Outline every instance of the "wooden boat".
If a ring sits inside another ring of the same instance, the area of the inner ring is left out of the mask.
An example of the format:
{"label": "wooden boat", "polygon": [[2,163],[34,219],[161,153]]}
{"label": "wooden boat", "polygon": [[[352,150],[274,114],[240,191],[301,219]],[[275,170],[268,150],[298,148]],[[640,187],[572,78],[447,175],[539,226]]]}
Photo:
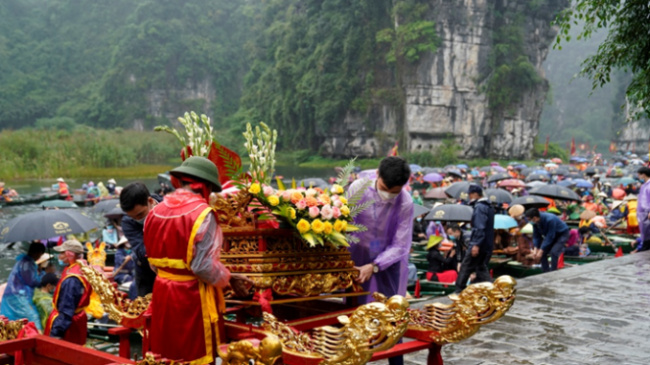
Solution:
{"label": "wooden boat", "polygon": [[40,193],[30,194],[25,194],[15,197],[11,198],[11,200],[7,201],[4,200],[0,201],[0,206],[14,206],[30,204],[37,204],[43,202],[43,201],[59,199],[60,197],[58,192],[44,192]]}

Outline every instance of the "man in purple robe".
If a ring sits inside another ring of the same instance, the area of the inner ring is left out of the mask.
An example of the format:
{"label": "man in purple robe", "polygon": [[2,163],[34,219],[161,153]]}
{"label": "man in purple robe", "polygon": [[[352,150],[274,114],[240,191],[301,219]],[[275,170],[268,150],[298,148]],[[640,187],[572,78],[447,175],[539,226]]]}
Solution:
{"label": "man in purple robe", "polygon": [[645,166],[640,168],[639,168],[637,172],[639,179],[643,181],[643,184],[640,189],[637,202],[637,218],[641,235],[642,246],[638,251],[643,251],[650,250],[650,168]]}
{"label": "man in purple robe", "polygon": [[[360,189],[366,187],[359,204],[370,201],[374,202],[369,207],[354,218],[354,222],[366,227],[367,231],[358,233],[359,242],[351,244],[349,248],[353,260],[360,274],[357,280],[370,295],[359,297],[359,305],[373,301],[372,292],[378,292],[390,297],[397,294],[405,296],[408,277],[408,261],[412,240],[414,205],[411,197],[404,187],[408,182],[411,173],[407,161],[403,158],[391,156],[383,159],[380,163],[376,179],[368,185],[365,179],[355,181],[349,188],[348,196],[352,196]],[[396,365],[403,363],[402,355],[389,359],[389,364]]]}

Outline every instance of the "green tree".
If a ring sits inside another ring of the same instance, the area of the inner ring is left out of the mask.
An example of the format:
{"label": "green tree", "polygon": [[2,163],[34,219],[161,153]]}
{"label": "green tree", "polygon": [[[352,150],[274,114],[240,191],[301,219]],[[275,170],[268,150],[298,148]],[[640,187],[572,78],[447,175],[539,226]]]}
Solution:
{"label": "green tree", "polygon": [[606,29],[608,33],[604,41],[600,44],[596,53],[587,57],[582,64],[580,75],[590,78],[594,89],[609,83],[615,70],[622,69],[633,74],[632,79],[626,90],[626,97],[631,106],[633,117],[650,116],[650,58],[650,22],[647,18],[650,14],[650,6],[646,0],[576,0],[571,8],[567,9],[558,15],[556,22],[560,27],[560,33],[554,46],[560,48],[563,42],[571,41],[570,28],[579,24],[584,24],[576,39],[590,38],[597,29]]}

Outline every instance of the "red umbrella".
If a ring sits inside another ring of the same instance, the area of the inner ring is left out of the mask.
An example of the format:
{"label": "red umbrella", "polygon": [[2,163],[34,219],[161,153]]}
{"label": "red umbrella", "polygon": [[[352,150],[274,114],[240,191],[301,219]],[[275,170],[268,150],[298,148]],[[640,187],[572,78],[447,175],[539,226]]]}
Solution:
{"label": "red umbrella", "polygon": [[434,188],[427,191],[424,195],[424,199],[446,199],[449,197],[444,193],[445,188],[441,187],[437,187],[439,188]]}
{"label": "red umbrella", "polygon": [[523,188],[524,188],[526,184],[522,181],[518,179],[506,179],[508,180],[503,180],[498,183],[498,186],[501,187]]}
{"label": "red umbrella", "polygon": [[550,160],[552,161],[551,162],[559,164],[563,163],[561,162],[563,161],[559,158],[554,158]]}

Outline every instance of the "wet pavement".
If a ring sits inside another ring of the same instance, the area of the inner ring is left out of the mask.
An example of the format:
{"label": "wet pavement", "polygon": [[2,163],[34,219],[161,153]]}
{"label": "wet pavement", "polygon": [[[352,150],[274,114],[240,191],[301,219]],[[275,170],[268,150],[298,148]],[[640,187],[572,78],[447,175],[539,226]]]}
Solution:
{"label": "wet pavement", "polygon": [[[510,364],[545,365],[599,364],[642,365],[650,364],[650,269],[650,251],[569,268],[550,273],[518,280],[516,302],[507,314],[497,322],[484,326],[476,335],[462,342],[443,346],[443,358],[446,365],[475,365]],[[405,355],[405,364],[426,364],[426,351]]]}

